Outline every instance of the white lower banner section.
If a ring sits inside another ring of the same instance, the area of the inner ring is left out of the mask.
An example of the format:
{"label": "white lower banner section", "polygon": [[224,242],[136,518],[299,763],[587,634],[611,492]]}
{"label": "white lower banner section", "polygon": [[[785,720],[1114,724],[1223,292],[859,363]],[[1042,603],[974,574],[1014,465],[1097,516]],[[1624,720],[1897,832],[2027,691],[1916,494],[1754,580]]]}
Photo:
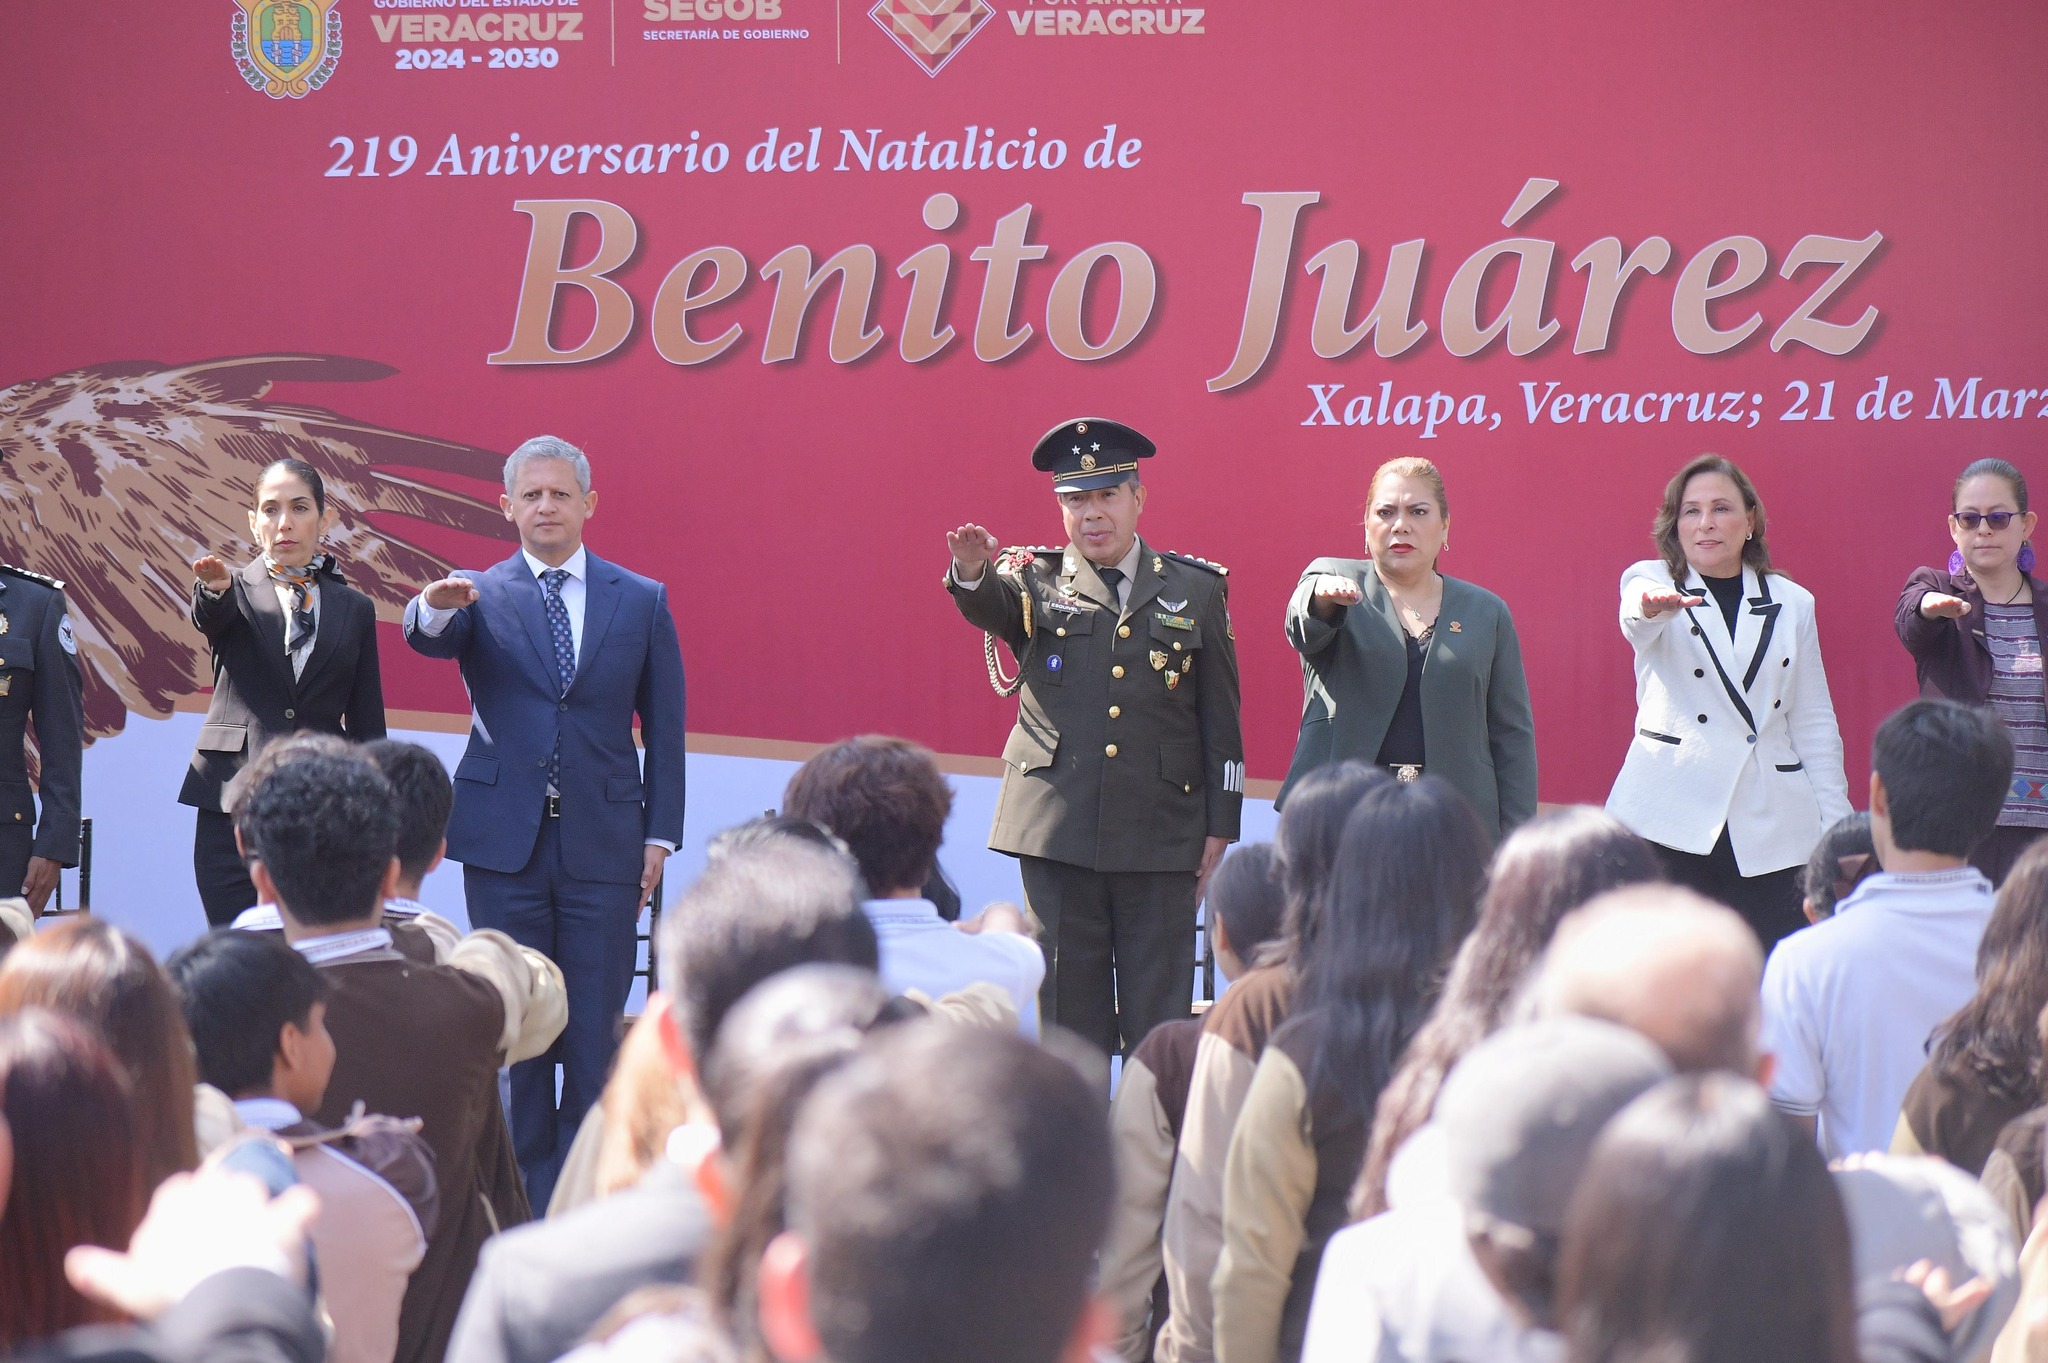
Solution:
{"label": "white lower banner section", "polygon": [[[92,907],[98,915],[142,937],[161,958],[206,930],[192,871],[193,811],[175,801],[203,716],[180,713],[160,722],[131,714],[125,732],[87,748],[84,767],[84,814],[93,820]],[[706,842],[725,828],[780,807],[783,790],[799,764],[789,760],[693,753],[687,758],[687,810],[684,842],[669,864],[663,902],[673,902],[702,869]],[[940,862],[960,893],[967,915],[992,901],[1022,902],[1016,859],[985,847],[1000,784],[996,777],[950,774],[955,799]],[[461,867],[451,861],[429,875],[420,897],[429,908],[467,927]],[[452,770],[466,744],[466,734],[394,731],[391,736],[426,745]],[[1242,814],[1246,840],[1269,840],[1276,820],[1271,801],[1247,797]],[[65,872],[61,894],[66,908],[79,905],[77,872]],[[631,1008],[639,1007],[640,987],[637,983]]]}

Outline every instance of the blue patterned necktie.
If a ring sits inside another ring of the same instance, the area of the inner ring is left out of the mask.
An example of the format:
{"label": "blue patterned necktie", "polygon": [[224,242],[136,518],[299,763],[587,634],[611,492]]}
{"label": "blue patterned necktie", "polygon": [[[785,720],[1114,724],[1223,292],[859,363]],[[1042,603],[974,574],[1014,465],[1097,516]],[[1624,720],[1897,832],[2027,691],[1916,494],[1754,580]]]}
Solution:
{"label": "blue patterned necktie", "polygon": [[[571,575],[566,570],[557,568],[544,571],[541,576],[544,592],[544,601],[562,694],[566,693],[575,674],[576,662],[574,640],[568,613],[560,591]],[[552,791],[560,792],[560,729],[549,763],[549,783]]]}

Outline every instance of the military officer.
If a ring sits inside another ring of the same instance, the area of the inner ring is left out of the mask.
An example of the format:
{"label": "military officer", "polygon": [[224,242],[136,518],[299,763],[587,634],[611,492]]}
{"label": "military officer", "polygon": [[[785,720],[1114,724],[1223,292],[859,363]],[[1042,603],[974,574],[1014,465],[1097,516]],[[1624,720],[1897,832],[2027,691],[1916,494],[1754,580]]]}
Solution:
{"label": "military officer", "polygon": [[[0,895],[21,894],[40,915],[57,884],[60,868],[77,865],[80,846],[81,770],[84,729],[81,679],[76,644],[61,581],[0,563]],[[27,767],[26,726],[32,717],[40,756],[41,818],[32,794]]]}
{"label": "military officer", "polygon": [[1239,831],[1244,779],[1238,673],[1222,566],[1150,547],[1135,532],[1146,497],[1138,463],[1156,452],[1148,438],[1117,422],[1088,418],[1064,422],[1037,443],[1033,467],[1051,474],[1068,541],[1063,549],[1006,549],[977,523],[949,532],[947,587],[966,619],[986,631],[993,682],[997,638],[1018,657],[1021,692],[1019,719],[1004,748],[1005,772],[989,846],[1019,857],[1026,898],[1044,926],[1048,967],[1041,993],[1041,1015],[1114,1052],[1130,1053],[1156,1023],[1188,1015],[1192,991],[1195,912],[1209,875]]}

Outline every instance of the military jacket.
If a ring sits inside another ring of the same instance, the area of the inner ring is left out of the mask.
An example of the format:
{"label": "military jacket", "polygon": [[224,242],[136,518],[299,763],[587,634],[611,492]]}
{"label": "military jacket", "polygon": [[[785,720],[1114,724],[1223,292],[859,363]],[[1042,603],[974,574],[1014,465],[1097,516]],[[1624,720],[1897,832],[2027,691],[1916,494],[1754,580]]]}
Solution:
{"label": "military jacket", "polygon": [[1202,560],[1153,549],[1142,541],[1126,609],[1119,614],[1115,596],[1078,548],[1006,550],[973,589],[961,588],[947,572],[946,584],[964,617],[1008,645],[1019,661],[1022,680],[1018,720],[1004,748],[1005,772],[989,844],[994,850],[1049,859],[1106,872],[1180,872],[1197,870],[1206,837],[1238,838],[1244,784],[1239,679],[1227,602],[1226,570]]}
{"label": "military jacket", "polygon": [[[78,864],[80,845],[81,776],[84,727],[81,678],[76,643],[61,582],[6,565],[0,565],[0,827],[35,827],[33,854],[70,866]],[[40,756],[41,819],[38,815],[27,768],[26,737],[29,721],[33,719]]]}

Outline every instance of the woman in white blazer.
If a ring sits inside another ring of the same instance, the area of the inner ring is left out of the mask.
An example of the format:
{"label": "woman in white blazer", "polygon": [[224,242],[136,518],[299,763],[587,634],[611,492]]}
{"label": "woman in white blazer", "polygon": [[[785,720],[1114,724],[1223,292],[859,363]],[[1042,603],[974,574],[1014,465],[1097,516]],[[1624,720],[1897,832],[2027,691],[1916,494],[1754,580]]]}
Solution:
{"label": "woman in white blazer", "polygon": [[1610,814],[1657,847],[1671,879],[1734,907],[1752,925],[1766,949],[1804,924],[1798,875],[1825,828],[1850,812],[1842,745],[1821,658],[1812,595],[1770,566],[1763,508],[1748,477],[1729,459],[1704,454],[1688,463],[1668,485],[1652,534],[1662,557],[1631,564],[1621,581],[1620,624],[1635,653],[1636,729],[1607,805]]}

